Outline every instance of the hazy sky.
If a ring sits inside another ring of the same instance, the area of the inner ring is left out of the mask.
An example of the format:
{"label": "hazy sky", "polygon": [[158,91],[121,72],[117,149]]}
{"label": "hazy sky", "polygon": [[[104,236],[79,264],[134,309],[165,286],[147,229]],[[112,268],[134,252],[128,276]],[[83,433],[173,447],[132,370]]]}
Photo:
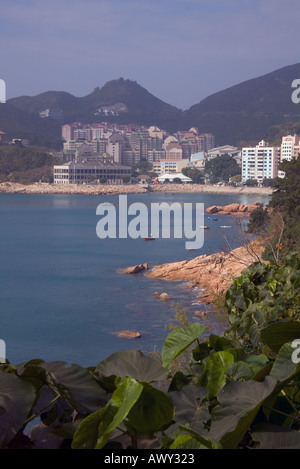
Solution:
{"label": "hazy sky", "polygon": [[107,81],[121,77],[134,80],[160,99],[184,110],[211,94],[246,80],[268,73],[285,66],[300,62],[300,0],[67,0],[0,0],[0,77],[6,81],[7,99],[22,95],[33,95],[50,90],[67,91],[77,96],[87,95],[97,86],[103,86]]}

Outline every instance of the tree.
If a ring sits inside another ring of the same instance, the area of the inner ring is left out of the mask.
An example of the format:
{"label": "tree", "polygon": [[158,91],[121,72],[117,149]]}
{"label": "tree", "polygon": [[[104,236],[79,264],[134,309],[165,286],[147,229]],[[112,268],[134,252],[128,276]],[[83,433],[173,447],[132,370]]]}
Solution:
{"label": "tree", "polygon": [[246,180],[245,184],[249,187],[253,187],[258,186],[258,181],[255,179],[250,179]]}
{"label": "tree", "polygon": [[257,235],[261,235],[261,234],[265,233],[268,228],[268,224],[269,220],[268,210],[261,205],[260,204],[257,208],[252,211],[249,218],[249,222],[247,227],[247,231],[250,233]]}
{"label": "tree", "polygon": [[237,174],[239,175],[231,176],[230,179],[230,183],[233,184],[237,184],[241,183],[241,174]]}
{"label": "tree", "polygon": [[300,158],[289,161],[284,161],[278,168],[286,174],[283,178],[277,178],[273,187],[274,191],[269,206],[274,212],[282,216],[284,223],[284,227],[282,239],[282,255],[284,256],[288,251],[300,249],[300,239],[299,235],[300,231]]}
{"label": "tree", "polygon": [[198,170],[199,169],[186,167],[182,169],[182,173],[186,176],[192,179],[193,183],[198,184],[203,184],[204,182],[204,175]]}
{"label": "tree", "polygon": [[181,184],[182,182],[180,178],[179,177],[175,177],[173,180],[173,183],[177,184]]}
{"label": "tree", "polygon": [[226,153],[225,155],[218,156],[208,161],[205,165],[205,170],[208,176],[210,183],[225,182],[227,183],[232,176],[241,175],[241,169],[235,159]]}
{"label": "tree", "polygon": [[273,187],[274,183],[275,183],[275,179],[269,178],[264,178],[262,182],[262,185],[265,187]]}

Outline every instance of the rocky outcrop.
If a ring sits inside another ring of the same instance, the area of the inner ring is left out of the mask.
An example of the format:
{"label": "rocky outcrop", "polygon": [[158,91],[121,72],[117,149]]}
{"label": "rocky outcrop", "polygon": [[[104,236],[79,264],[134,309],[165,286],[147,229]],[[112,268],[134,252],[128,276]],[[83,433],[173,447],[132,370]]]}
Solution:
{"label": "rocky outcrop", "polygon": [[134,274],[148,270],[148,264],[146,263],[137,265],[129,267],[128,267],[122,270],[123,273],[130,274]]}
{"label": "rocky outcrop", "polygon": [[115,335],[122,338],[140,338],[141,336],[140,332],[135,331],[121,330],[123,331],[118,331],[114,332],[114,336]]}
{"label": "rocky outcrop", "polygon": [[249,216],[251,212],[259,206],[259,204],[257,203],[250,204],[244,205],[236,203],[235,203],[224,206],[217,206],[215,205],[207,208],[205,212],[212,214],[228,215],[239,216]]}
{"label": "rocky outcrop", "polygon": [[218,294],[225,294],[235,278],[238,277],[245,268],[255,261],[259,260],[264,248],[256,241],[250,245],[237,248],[227,253],[221,252],[216,254],[200,256],[188,261],[187,260],[155,266],[145,275],[151,278],[161,279],[169,281],[188,280],[190,287],[200,287],[203,291],[200,297],[200,302],[210,304]]}
{"label": "rocky outcrop", "polygon": [[162,301],[167,301],[171,300],[171,296],[167,293],[164,292],[164,293],[155,292],[154,295],[156,297]]}

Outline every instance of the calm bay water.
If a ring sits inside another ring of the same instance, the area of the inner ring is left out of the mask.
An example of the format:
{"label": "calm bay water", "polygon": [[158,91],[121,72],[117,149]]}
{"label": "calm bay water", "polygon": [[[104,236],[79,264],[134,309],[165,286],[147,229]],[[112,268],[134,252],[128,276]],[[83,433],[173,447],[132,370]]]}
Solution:
{"label": "calm bay water", "polygon": [[[150,268],[156,264],[190,259],[199,255],[217,252],[225,248],[224,234],[230,238],[232,248],[242,243],[233,217],[217,216],[218,221],[211,221],[205,214],[205,223],[212,228],[206,231],[203,249],[190,252],[185,250],[185,239],[157,239],[152,242],[146,242],[142,239],[110,239],[100,240],[96,235],[96,224],[99,219],[96,215],[97,204],[107,201],[118,205],[118,196],[104,196],[0,194],[0,338],[5,340],[8,360],[15,364],[34,358],[40,358],[47,361],[60,360],[85,366],[95,365],[115,351],[138,348],[146,353],[156,349],[160,352],[167,333],[165,326],[173,321],[175,313],[173,305],[179,304],[191,313],[200,309],[196,301],[200,291],[189,290],[184,282],[168,282],[150,279],[140,274],[127,276],[119,271],[124,267],[147,262]],[[268,197],[204,194],[130,194],[127,203],[142,202],[149,204],[153,202],[203,202],[205,207],[236,202],[243,204],[257,202],[268,203]],[[141,331],[141,339],[120,339],[112,333],[123,329]],[[162,302],[153,296],[156,291],[170,293],[173,302]],[[216,330],[223,325],[217,318],[213,318],[211,327]],[[231,230],[220,229],[219,225],[233,225]]]}

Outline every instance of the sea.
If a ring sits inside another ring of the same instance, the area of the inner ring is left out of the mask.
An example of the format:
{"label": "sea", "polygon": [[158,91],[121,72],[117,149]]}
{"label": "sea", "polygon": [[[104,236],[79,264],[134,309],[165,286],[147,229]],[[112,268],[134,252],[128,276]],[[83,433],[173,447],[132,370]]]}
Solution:
{"label": "sea", "polygon": [[[200,289],[191,289],[185,281],[172,282],[148,278],[144,273],[129,275],[122,272],[125,267],[147,263],[150,269],[160,264],[191,259],[202,254],[210,254],[241,245],[243,241],[240,228],[233,217],[225,215],[205,216],[204,223],[210,228],[205,230],[203,248],[189,252],[185,246],[185,239],[159,237],[148,243],[142,238],[112,238],[100,239],[95,232],[99,217],[96,212],[99,203],[111,203],[118,207],[119,196],[35,194],[2,194],[0,198],[0,338],[5,341],[7,360],[16,365],[32,359],[41,359],[45,361],[63,361],[67,364],[75,363],[84,366],[95,366],[114,352],[131,349],[139,349],[144,353],[161,352],[163,344],[178,311],[184,309],[189,320],[204,322],[208,333],[220,333],[226,326],[226,316],[213,313],[200,318],[193,316],[195,312],[209,307],[199,304]],[[128,205],[140,201],[150,208],[152,203],[202,203],[205,207],[235,203],[246,204],[256,202],[267,204],[270,198],[264,196],[216,194],[151,193],[141,194],[127,194]],[[137,339],[120,338],[115,333],[122,330],[138,331],[142,336]],[[154,292],[166,292],[171,296],[171,301],[160,301]],[[240,221],[246,226],[247,218]],[[223,229],[224,225],[232,228]]]}

